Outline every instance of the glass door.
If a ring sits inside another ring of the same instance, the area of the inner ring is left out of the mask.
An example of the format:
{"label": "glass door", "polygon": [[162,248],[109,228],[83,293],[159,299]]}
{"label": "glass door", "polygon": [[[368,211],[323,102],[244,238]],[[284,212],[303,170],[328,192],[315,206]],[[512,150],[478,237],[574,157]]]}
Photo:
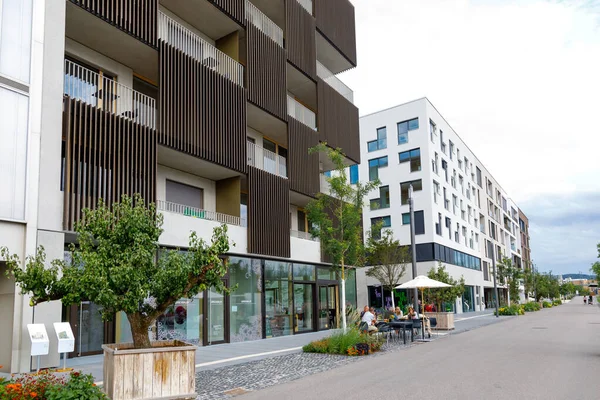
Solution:
{"label": "glass door", "polygon": [[314,308],[313,293],[313,284],[304,284],[294,283],[294,311],[295,319],[294,317],[295,333],[315,331],[314,323],[313,306]]}
{"label": "glass door", "polygon": [[[208,299],[207,304],[207,332],[205,345],[224,343],[228,342],[228,334],[229,330],[227,314],[228,306],[228,301],[227,296],[219,292],[212,286],[208,291],[207,295]],[[224,281],[226,286],[228,281]]]}
{"label": "glass door", "polygon": [[319,286],[319,308],[318,312],[319,312],[318,318],[319,324],[319,330],[323,330],[331,328],[330,327],[329,309],[328,294],[328,286]]}
{"label": "glass door", "polygon": [[88,301],[84,301],[77,305],[70,306],[68,312],[68,318],[75,336],[75,348],[74,352],[70,353],[68,357],[77,357],[102,353],[102,345],[108,343],[114,343],[114,322],[103,322],[99,308],[96,304]]}
{"label": "glass door", "polygon": [[340,311],[337,305],[338,294],[337,296],[338,286],[336,285],[332,285],[328,287],[328,305],[329,327],[330,329],[339,328],[339,317],[340,319],[339,313]]}

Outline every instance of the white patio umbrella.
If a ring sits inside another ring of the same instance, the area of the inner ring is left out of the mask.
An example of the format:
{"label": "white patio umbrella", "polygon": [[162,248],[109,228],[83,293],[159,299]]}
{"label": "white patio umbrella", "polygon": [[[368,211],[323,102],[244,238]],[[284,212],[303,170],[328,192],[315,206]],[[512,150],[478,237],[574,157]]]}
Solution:
{"label": "white patio umbrella", "polygon": [[[415,278],[396,287],[396,289],[412,289],[416,288],[421,290],[422,296],[422,306],[424,311],[425,307],[424,300],[424,288],[440,288],[451,287],[451,285],[438,281],[429,278],[423,275],[420,275]],[[421,319],[422,323],[422,338],[424,341],[424,319]]]}

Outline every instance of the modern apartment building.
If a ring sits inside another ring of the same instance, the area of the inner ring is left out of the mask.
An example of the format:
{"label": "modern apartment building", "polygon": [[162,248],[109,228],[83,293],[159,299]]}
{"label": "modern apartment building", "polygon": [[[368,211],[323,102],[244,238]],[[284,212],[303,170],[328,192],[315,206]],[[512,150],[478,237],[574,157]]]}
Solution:
{"label": "modern apartment building", "polygon": [[528,269],[532,267],[531,252],[530,248],[529,221],[527,217],[520,208],[519,211],[519,225],[520,229],[521,249],[522,255],[523,267]]}
{"label": "modern apartment building", "polygon": [[[191,230],[208,240],[215,226],[226,222],[233,243],[226,283],[239,288],[227,297],[210,289],[192,299],[181,299],[157,321],[150,335],[157,339],[178,338],[201,345],[243,341],[328,329],[336,324],[338,316],[338,280],[321,255],[320,243],[310,239],[304,207],[320,190],[320,172],[329,169],[328,160],[307,150],[321,141],[343,149],[350,164],[360,163],[358,115],[350,90],[335,75],[356,66],[355,11],[349,0],[0,0],[0,116],[3,121],[0,182],[10,189],[0,196],[0,243],[24,258],[43,245],[50,259],[68,257],[67,246],[77,240],[72,230],[84,207],[94,207],[100,198],[112,205],[123,195],[140,193],[146,201],[156,203],[165,220],[161,244],[185,250]],[[0,317],[11,324],[1,326],[0,364],[5,372],[30,371],[31,362],[27,323],[44,323],[53,338],[52,322],[69,321],[77,338],[73,357],[99,353],[102,344],[130,341],[126,318],[118,314],[112,322],[102,322],[95,305],[87,302],[65,308],[59,301],[30,308],[26,297],[2,274],[0,278]],[[42,367],[59,365],[55,341],[51,341],[50,355],[42,358]],[[356,293],[352,274],[347,289],[348,300],[355,303]]]}
{"label": "modern apartment building", "polygon": [[[360,119],[361,159],[358,174],[361,181],[380,179],[381,185],[378,190],[370,195],[364,210],[364,231],[367,236],[372,225],[381,222],[384,228],[390,228],[402,245],[410,245],[410,218],[408,200],[410,184],[413,189],[417,266],[418,274],[425,274],[441,262],[455,279],[465,278],[466,290],[451,308],[458,312],[478,311],[493,306],[492,253],[498,261],[503,256],[511,258],[516,265],[522,266],[521,236],[519,229],[519,209],[506,192],[427,98],[423,98],[365,116]],[[359,304],[388,305],[391,297],[386,290],[382,295],[380,283],[358,271]],[[402,281],[413,279],[410,264]]]}

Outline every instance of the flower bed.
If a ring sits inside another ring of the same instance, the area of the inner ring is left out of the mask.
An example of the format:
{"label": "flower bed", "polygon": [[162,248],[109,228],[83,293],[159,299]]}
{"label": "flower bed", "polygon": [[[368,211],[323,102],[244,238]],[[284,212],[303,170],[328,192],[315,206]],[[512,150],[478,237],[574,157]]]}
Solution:
{"label": "flower bed", "polygon": [[303,352],[315,353],[334,354],[354,356],[366,355],[380,350],[383,343],[382,339],[374,335],[363,334],[356,329],[351,329],[344,333],[337,333],[323,339],[309,343],[303,347]]}
{"label": "flower bed", "polygon": [[59,375],[49,371],[43,371],[39,374],[26,374],[13,379],[8,380],[0,378],[0,399],[7,400],[56,400],[67,399],[90,400],[104,400],[109,398],[94,384],[92,375],[84,375],[77,372],[73,372],[68,375]]}
{"label": "flower bed", "polygon": [[528,302],[523,305],[523,308],[525,312],[530,312],[539,311],[541,308],[540,304],[537,302]]}

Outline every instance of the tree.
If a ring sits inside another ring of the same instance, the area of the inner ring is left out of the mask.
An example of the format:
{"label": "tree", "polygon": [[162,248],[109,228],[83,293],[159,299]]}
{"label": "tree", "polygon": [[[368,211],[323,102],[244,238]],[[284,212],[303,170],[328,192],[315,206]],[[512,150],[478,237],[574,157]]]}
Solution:
{"label": "tree", "polygon": [[536,276],[536,290],[537,300],[545,297],[551,299],[558,298],[560,295],[560,286],[558,282],[558,278],[552,275],[551,271],[548,273],[541,273]]}
{"label": "tree", "polygon": [[[320,239],[323,252],[329,257],[333,267],[340,270],[341,288],[341,301],[345,308],[346,303],[345,290],[345,269],[347,265],[358,267],[363,266],[365,262],[365,248],[363,240],[362,213],[365,196],[379,185],[379,180],[364,183],[350,184],[347,175],[344,155],[340,149],[331,149],[322,143],[309,150],[310,154],[324,152],[334,166],[331,176],[326,178],[330,188],[330,195],[319,193],[315,199],[310,201],[306,207],[308,219],[311,224],[310,232],[312,236]],[[342,311],[342,329],[346,331],[346,313]]]}
{"label": "tree", "polygon": [[436,270],[435,266],[428,272],[427,276],[431,279],[436,280],[451,285],[451,287],[433,289],[427,292],[426,299],[427,303],[432,303],[436,305],[436,309],[440,312],[444,303],[452,303],[456,301],[456,298],[462,296],[465,290],[465,281],[462,275],[459,281],[458,281],[451,277],[440,261]]}
{"label": "tree", "polygon": [[503,257],[497,264],[497,269],[498,277],[502,282],[506,282],[508,286],[509,290],[509,302],[519,303],[519,281],[523,276],[523,271],[518,267],[513,265],[512,260],[507,257]]}
{"label": "tree", "polygon": [[18,256],[9,254],[8,248],[0,248],[0,253],[7,261],[9,273],[13,274],[23,293],[32,295],[29,303],[33,306],[46,301],[61,300],[65,306],[89,300],[101,307],[103,319],[109,319],[117,312],[121,311],[125,313],[130,324],[135,348],[151,347],[148,330],[152,323],[170,306],[180,298],[190,298],[212,286],[223,293],[227,291],[221,279],[227,272],[226,261],[220,257],[230,249],[226,224],[214,228],[210,245],[197,237],[195,231],[190,235],[189,249],[185,252],[163,248],[159,244],[163,219],[161,214],[157,214],[154,204],[146,206],[141,196],[137,195],[133,199],[125,196],[110,208],[100,201],[96,210],[83,209],[83,218],[74,228],[78,235],[78,245],[71,245],[72,261],[54,260],[46,267],[44,248],[38,248],[36,255],[27,258],[24,267],[20,262]]}
{"label": "tree", "polygon": [[369,236],[369,242],[368,246],[370,252],[367,257],[367,264],[373,266],[367,270],[366,275],[375,278],[382,284],[383,288],[389,290],[392,294],[392,307],[394,307],[394,288],[400,284],[400,281],[406,272],[407,264],[412,261],[409,247],[401,245],[399,241],[393,238],[393,232],[389,229],[384,231],[380,239],[374,238],[372,232]]}
{"label": "tree", "polygon": [[[598,262],[593,263],[590,269],[590,271],[594,273],[596,276],[596,280],[600,282],[600,262],[596,261]],[[597,244],[598,258],[600,258],[600,243]]]}
{"label": "tree", "polygon": [[531,268],[527,268],[523,271],[524,289],[527,296],[528,298],[530,293],[534,293],[536,292],[535,288],[536,272]]}

